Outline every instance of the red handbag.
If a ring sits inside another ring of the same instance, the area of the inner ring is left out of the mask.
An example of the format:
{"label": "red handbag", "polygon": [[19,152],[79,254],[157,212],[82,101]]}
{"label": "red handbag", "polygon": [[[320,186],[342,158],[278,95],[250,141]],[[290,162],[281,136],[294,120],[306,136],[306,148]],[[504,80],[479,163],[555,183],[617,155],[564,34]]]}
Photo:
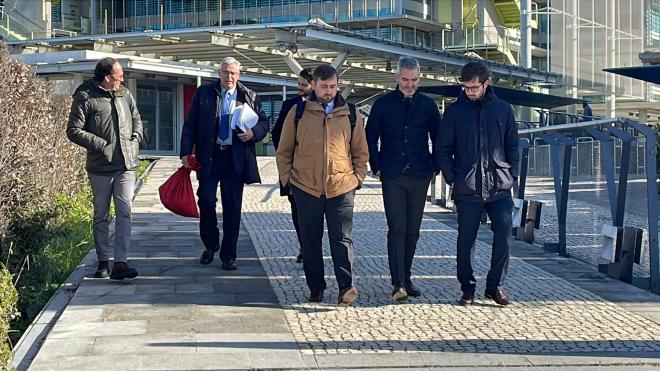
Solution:
{"label": "red handbag", "polygon": [[[199,218],[199,214],[190,177],[191,170],[182,166],[173,174],[168,179],[168,180],[159,187],[159,194],[161,202],[167,209],[178,215],[189,217]],[[193,170],[197,170],[199,165],[193,156],[189,156],[189,162]]]}

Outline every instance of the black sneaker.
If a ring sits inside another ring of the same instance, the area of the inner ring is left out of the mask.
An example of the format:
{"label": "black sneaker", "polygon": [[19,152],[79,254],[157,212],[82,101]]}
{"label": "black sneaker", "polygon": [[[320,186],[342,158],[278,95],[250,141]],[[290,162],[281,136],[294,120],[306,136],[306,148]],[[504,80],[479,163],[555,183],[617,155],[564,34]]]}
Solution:
{"label": "black sneaker", "polygon": [[126,262],[117,262],[113,264],[112,272],[110,275],[110,279],[117,280],[130,279],[134,278],[138,276],[137,270],[128,266]]}
{"label": "black sneaker", "polygon": [[98,267],[93,277],[96,278],[108,278],[109,276],[109,262],[107,261],[99,261],[98,263]]}

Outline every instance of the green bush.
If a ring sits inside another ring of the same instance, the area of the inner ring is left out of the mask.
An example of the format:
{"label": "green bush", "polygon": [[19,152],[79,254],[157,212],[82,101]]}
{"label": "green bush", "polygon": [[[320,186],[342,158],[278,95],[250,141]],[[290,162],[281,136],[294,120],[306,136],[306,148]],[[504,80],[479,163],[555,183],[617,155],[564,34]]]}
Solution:
{"label": "green bush", "polygon": [[[0,266],[0,336],[7,338],[10,331],[9,323],[17,316],[16,306],[18,298],[18,294],[14,287],[13,280],[13,276],[5,266]],[[12,350],[9,343],[5,342],[0,342],[0,369],[7,369],[12,355]]]}

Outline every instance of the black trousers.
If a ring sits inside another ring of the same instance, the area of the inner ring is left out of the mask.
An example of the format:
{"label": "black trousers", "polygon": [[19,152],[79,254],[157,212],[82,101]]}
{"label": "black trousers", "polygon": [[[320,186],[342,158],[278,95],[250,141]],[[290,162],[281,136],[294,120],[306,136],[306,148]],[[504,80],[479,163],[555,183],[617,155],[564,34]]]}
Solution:
{"label": "black trousers", "polygon": [[461,285],[461,291],[468,293],[474,293],[476,285],[472,267],[474,256],[474,247],[483,211],[486,211],[491,221],[491,228],[493,235],[490,269],[487,276],[486,289],[492,291],[496,290],[504,279],[508,266],[512,224],[513,202],[511,196],[506,198],[487,203],[459,200],[455,201],[458,213],[457,265],[457,278]]}
{"label": "black trousers", "polygon": [[[294,197],[291,195],[287,195],[288,199],[290,203],[291,209],[292,219],[296,233],[299,242],[299,244],[301,239],[299,223],[298,218],[298,210]],[[302,247],[299,252],[302,253]]]}
{"label": "black trousers", "polygon": [[385,211],[388,227],[387,244],[389,265],[392,285],[403,285],[410,281],[412,264],[419,236],[420,229],[427,193],[431,178],[419,178],[409,175],[401,175],[392,177],[382,176],[382,187]]}
{"label": "black trousers", "polygon": [[[220,259],[224,262],[231,260],[235,260],[237,256],[236,249],[239,234],[244,183],[237,175],[234,169],[232,150],[221,150],[216,147],[213,158],[213,169],[209,169],[199,181],[199,187],[197,193],[200,212],[200,236],[206,249],[213,250],[220,248]],[[219,244],[219,230],[216,209],[218,184],[220,184],[222,211],[222,245]]]}
{"label": "black trousers", "polygon": [[340,290],[353,285],[352,263],[353,259],[353,243],[351,239],[355,190],[351,191],[342,195],[327,199],[323,196],[317,198],[297,188],[292,186],[292,194],[298,209],[298,217],[300,232],[300,241],[304,256],[303,266],[307,283],[310,291],[317,292],[326,289],[322,245],[324,217],[327,223],[328,237],[335,274]]}

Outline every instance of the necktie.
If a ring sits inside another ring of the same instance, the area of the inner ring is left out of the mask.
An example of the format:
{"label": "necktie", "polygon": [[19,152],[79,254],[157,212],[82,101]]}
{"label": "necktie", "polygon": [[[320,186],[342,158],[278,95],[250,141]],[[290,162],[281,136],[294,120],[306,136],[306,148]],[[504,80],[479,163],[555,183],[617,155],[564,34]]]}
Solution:
{"label": "necktie", "polygon": [[229,91],[227,91],[223,100],[222,104],[222,108],[220,118],[219,138],[223,141],[226,141],[229,137],[229,118],[230,114],[229,112],[230,108],[230,104],[229,99],[230,95]]}

